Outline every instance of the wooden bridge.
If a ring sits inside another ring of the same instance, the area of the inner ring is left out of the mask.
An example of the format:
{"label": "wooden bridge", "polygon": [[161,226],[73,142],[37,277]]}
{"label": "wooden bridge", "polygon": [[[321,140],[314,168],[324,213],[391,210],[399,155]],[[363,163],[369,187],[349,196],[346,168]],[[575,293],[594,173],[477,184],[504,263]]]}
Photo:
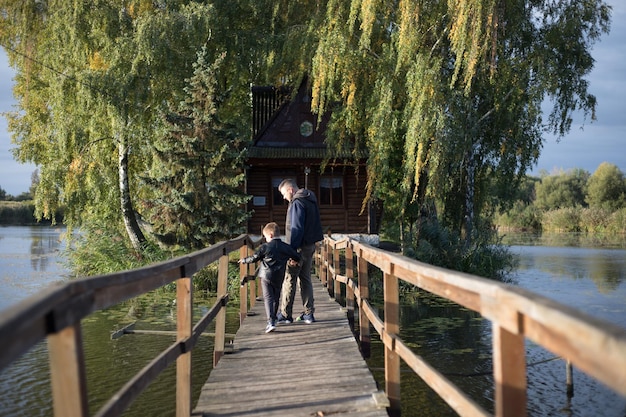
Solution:
{"label": "wooden bridge", "polygon": [[[326,238],[319,252],[317,271],[321,281],[316,290],[316,317],[320,322],[310,325],[296,323],[280,327],[272,334],[263,333],[264,315],[260,306],[255,307],[256,285],[242,287],[240,293],[240,328],[235,337],[233,354],[225,356],[225,315],[229,257],[247,256],[256,243],[246,234],[183,257],[135,270],[75,280],[52,287],[0,313],[0,369],[4,368],[44,338],[48,341],[54,414],[58,417],[86,417],[88,413],[85,368],[80,321],[90,314],[175,281],[177,285],[177,340],[149,363],[123,387],[95,414],[100,417],[120,415],[167,366],[176,363],[176,416],[351,415],[400,415],[400,364],[402,360],[461,416],[484,416],[491,415],[410,349],[399,337],[399,279],[478,312],[492,322],[494,393],[494,415],[508,417],[527,416],[525,339],[532,340],[626,397],[626,329],[592,317],[527,291],[482,278],[431,266],[348,239],[337,241]],[[191,397],[191,352],[202,332],[214,320],[215,324],[214,368],[198,400]],[[194,323],[193,316],[193,274],[212,263],[218,264],[218,297],[213,307]],[[368,357],[371,329],[377,331],[384,345],[385,365],[384,393],[379,391],[359,352]],[[376,268],[383,273],[384,320],[380,319],[369,301],[369,272]],[[240,265],[239,278],[250,276],[252,265]],[[345,293],[345,305],[341,306],[327,297]],[[358,321],[358,344],[351,328]],[[249,310],[256,308],[261,314],[249,316]]]}

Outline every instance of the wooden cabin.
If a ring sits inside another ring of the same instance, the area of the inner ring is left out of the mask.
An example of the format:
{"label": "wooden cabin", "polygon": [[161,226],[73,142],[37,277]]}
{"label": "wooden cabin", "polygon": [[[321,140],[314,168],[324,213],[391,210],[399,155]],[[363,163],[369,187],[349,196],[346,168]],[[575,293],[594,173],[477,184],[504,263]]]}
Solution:
{"label": "wooden cabin", "polygon": [[[266,223],[274,221],[284,228],[287,205],[277,187],[284,178],[294,178],[299,186],[312,190],[318,199],[322,224],[326,233],[357,233],[370,234],[378,232],[379,214],[370,203],[362,213],[366,182],[365,155],[360,155],[356,170],[354,161],[347,162],[350,155],[337,155],[326,148],[325,133],[326,120],[322,120],[318,129],[318,117],[311,112],[311,98],[309,85],[304,81],[294,97],[290,90],[272,87],[252,87],[253,144],[249,147],[246,168],[246,191],[252,198],[247,208],[253,213],[248,223],[248,233],[258,234]],[[326,159],[326,165],[321,168]]]}

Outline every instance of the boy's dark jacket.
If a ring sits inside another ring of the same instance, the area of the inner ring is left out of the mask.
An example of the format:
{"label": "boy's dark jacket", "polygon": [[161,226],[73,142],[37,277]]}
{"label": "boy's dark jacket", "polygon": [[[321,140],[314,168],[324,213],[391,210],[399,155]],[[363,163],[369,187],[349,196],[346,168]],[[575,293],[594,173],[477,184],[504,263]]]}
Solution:
{"label": "boy's dark jacket", "polygon": [[285,230],[285,239],[293,248],[298,249],[302,247],[311,245],[323,240],[323,233],[317,199],[314,193],[307,189],[299,189],[294,194],[287,211]]}
{"label": "boy's dark jacket", "polygon": [[257,276],[260,278],[267,278],[273,280],[282,280],[284,278],[287,261],[291,258],[300,263],[301,258],[300,254],[294,249],[279,238],[274,238],[270,241],[261,245],[257,251],[251,256],[242,259],[241,263],[251,263],[261,261]]}

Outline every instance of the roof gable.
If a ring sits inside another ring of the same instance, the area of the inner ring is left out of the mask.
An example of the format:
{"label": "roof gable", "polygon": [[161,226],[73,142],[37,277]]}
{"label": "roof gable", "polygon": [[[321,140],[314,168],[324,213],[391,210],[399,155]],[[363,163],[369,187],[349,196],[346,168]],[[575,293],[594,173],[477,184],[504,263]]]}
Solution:
{"label": "roof gable", "polygon": [[280,89],[272,87],[256,87],[252,88],[253,100],[253,122],[254,130],[253,147],[270,148],[325,148],[325,135],[326,117],[318,127],[319,117],[311,112],[311,98],[309,85],[305,79],[301,84],[295,96],[292,99],[285,89]]}

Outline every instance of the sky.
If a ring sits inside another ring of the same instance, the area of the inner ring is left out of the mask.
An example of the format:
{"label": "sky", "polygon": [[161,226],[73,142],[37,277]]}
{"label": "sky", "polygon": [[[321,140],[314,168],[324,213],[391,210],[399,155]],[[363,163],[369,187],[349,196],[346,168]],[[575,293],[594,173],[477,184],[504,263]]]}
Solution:
{"label": "sky", "polygon": [[[588,76],[589,92],[597,97],[597,120],[585,119],[582,114],[576,114],[570,132],[558,141],[555,137],[547,135],[538,162],[528,174],[538,175],[544,171],[550,174],[577,168],[593,173],[603,161],[616,165],[626,175],[626,2],[622,0],[609,0],[606,2],[613,7],[611,32],[593,46],[592,55],[596,61],[593,70]],[[31,164],[21,164],[15,161],[10,150],[15,147],[8,132],[6,118],[0,116],[0,187],[9,194],[15,196],[28,191],[31,184],[31,174],[37,168]],[[14,70],[9,67],[5,52],[0,46],[0,113],[15,110],[14,106],[16,102],[12,95]]]}

